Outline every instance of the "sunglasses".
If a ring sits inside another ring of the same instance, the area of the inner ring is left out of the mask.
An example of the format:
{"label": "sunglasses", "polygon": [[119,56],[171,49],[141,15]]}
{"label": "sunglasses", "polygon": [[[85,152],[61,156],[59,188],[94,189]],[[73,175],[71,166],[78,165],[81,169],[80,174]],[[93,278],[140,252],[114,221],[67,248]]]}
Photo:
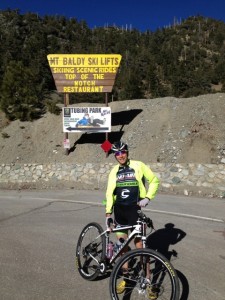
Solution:
{"label": "sunglasses", "polygon": [[124,150],[122,151],[115,152],[115,154],[114,154],[116,157],[122,155],[126,154],[128,152]]}

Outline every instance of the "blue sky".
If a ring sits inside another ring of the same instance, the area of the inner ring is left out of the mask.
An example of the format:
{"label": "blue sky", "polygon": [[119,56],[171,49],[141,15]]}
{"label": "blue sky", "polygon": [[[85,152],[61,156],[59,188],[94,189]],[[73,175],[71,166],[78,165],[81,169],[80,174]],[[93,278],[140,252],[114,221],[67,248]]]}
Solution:
{"label": "blue sky", "polygon": [[110,0],[38,0],[0,0],[0,10],[4,10],[8,8],[13,9],[19,9],[21,14],[28,12],[32,12],[37,13],[41,16],[48,15],[62,15],[69,18],[72,17],[76,18],[78,21],[85,20],[90,28],[96,27],[101,27],[107,25],[116,25],[120,27],[136,28],[141,31],[149,30],[153,31],[168,25],[173,24],[175,18],[179,21],[190,16],[199,15],[214,18],[225,22],[225,0],[189,0],[185,1],[179,0]]}

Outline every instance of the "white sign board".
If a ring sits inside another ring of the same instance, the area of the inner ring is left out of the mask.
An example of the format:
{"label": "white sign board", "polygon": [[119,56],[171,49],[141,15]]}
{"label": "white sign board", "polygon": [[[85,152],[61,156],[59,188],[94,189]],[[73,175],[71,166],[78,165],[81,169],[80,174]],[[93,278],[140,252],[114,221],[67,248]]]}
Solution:
{"label": "white sign board", "polygon": [[63,132],[111,132],[111,107],[63,107]]}

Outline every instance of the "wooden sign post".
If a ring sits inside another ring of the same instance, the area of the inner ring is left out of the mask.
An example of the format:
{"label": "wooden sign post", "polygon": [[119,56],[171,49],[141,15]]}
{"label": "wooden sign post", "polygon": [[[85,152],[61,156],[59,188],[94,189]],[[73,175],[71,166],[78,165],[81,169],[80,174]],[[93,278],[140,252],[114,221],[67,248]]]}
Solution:
{"label": "wooden sign post", "polygon": [[[118,54],[49,54],[47,57],[55,83],[58,93],[65,93],[64,104],[66,107],[69,103],[69,93],[106,93],[106,106],[108,106],[108,97],[107,93],[111,92],[114,84],[116,75],[121,61],[122,56]],[[108,139],[108,135],[106,135],[106,139]],[[68,139],[68,135],[67,138],[64,139]]]}

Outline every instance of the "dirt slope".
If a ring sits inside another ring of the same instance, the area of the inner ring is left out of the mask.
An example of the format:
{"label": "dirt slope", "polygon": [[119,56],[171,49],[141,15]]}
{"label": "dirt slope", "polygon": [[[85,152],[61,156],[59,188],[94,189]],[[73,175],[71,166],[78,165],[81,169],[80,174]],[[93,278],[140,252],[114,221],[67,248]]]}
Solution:
{"label": "dirt slope", "polygon": [[[152,99],[117,101],[108,103],[112,110],[112,132],[107,135],[111,142],[121,139],[129,144],[131,157],[145,162],[204,163],[219,163],[225,160],[225,94],[219,93],[211,95],[205,95],[193,98],[179,99],[171,97]],[[108,158],[100,147],[106,137],[105,133],[69,133],[69,137],[72,148],[70,154],[66,156],[63,147],[63,140],[65,136],[62,125],[62,115],[58,116],[48,113],[42,118],[33,122],[21,122],[17,120],[7,124],[2,113],[0,117],[0,163],[46,163],[59,162],[82,163],[91,162],[95,163],[115,161],[111,154]],[[102,106],[84,103],[77,106]]]}

